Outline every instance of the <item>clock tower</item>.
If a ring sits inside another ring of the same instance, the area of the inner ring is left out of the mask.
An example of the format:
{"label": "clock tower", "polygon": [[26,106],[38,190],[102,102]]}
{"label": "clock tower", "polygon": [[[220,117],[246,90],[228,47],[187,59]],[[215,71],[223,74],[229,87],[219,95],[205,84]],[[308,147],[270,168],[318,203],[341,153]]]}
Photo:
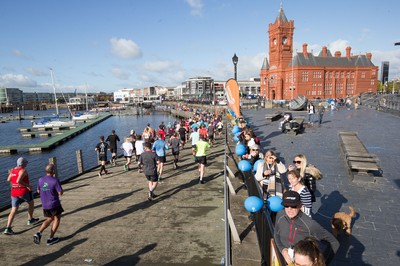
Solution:
{"label": "clock tower", "polygon": [[261,91],[268,100],[283,99],[283,83],[285,79],[285,71],[292,59],[293,44],[294,24],[293,20],[288,21],[285,14],[281,3],[278,15],[274,23],[269,24],[268,30],[269,36],[269,64],[268,69],[262,68],[260,73],[261,85]]}

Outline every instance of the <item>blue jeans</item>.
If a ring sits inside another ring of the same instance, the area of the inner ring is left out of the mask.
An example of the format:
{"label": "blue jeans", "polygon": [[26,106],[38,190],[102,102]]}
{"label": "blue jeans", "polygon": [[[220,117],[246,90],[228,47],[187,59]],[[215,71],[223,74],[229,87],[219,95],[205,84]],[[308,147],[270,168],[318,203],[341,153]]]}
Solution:
{"label": "blue jeans", "polygon": [[314,121],[314,114],[310,113],[308,115],[308,123],[313,123]]}

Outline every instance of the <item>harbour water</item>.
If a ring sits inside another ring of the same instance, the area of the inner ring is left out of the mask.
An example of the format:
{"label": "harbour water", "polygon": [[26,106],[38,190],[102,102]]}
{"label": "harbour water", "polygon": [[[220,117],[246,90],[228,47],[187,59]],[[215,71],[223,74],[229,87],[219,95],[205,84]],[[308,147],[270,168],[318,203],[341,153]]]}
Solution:
{"label": "harbour water", "polygon": [[[31,185],[36,186],[38,178],[44,175],[44,168],[50,157],[57,157],[58,176],[61,180],[65,180],[78,174],[76,155],[76,150],[82,150],[82,154],[84,163],[84,169],[89,169],[97,166],[97,155],[94,148],[99,141],[99,136],[103,135],[106,137],[111,134],[111,130],[115,129],[117,134],[122,141],[118,144],[123,144],[123,138],[128,135],[132,129],[141,134],[147,123],[151,124],[152,128],[157,128],[162,121],[166,124],[177,119],[165,113],[150,113],[152,114],[137,116],[121,116],[115,115],[77,136],[48,152],[34,153],[25,152],[16,154],[4,154],[0,155],[0,208],[10,204],[10,196],[9,183],[7,182],[8,170],[16,166],[17,159],[22,156],[26,158],[29,162],[27,169],[29,174]],[[48,139],[46,138],[23,138],[18,128],[31,126],[31,120],[17,120],[4,123],[0,123],[0,146],[20,144],[25,144],[40,143]],[[25,115],[43,116],[53,114],[54,110],[46,111],[25,111]],[[12,115],[17,117],[18,113],[15,111]],[[2,117],[11,115],[9,114],[1,114]],[[118,151],[120,155],[123,152]]]}

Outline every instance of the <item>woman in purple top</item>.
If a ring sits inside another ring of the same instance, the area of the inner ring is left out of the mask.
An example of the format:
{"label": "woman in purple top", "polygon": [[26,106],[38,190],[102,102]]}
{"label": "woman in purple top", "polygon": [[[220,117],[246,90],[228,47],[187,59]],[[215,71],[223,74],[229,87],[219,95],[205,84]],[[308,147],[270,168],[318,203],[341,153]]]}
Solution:
{"label": "woman in purple top", "polygon": [[61,186],[60,181],[54,176],[55,172],[55,166],[52,164],[48,164],[45,169],[47,175],[39,179],[37,187],[37,191],[40,195],[44,216],[47,217],[41,226],[38,232],[33,236],[34,243],[39,244],[42,236],[42,232],[53,222],[50,234],[50,236],[47,241],[47,245],[51,245],[59,241],[59,239],[54,237],[55,234],[59,226],[61,217],[61,213],[64,212],[60,202],[59,197],[63,194],[63,190]]}

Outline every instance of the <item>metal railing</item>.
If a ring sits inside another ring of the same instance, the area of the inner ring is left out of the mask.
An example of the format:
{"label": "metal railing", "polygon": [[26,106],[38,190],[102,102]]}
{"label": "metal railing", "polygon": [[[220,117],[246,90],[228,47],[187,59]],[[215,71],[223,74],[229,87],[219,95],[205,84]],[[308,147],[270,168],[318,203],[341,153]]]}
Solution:
{"label": "metal railing", "polygon": [[[264,205],[260,211],[251,214],[251,218],[253,219],[259,243],[261,256],[260,265],[270,265],[272,253],[271,250],[271,240],[274,236],[274,229],[273,220],[275,216],[275,212],[270,212],[267,205]],[[232,252],[231,244],[232,246],[231,235],[237,235],[236,228],[232,228],[229,224],[229,219],[228,215],[230,206],[229,203],[230,197],[229,188],[230,182],[227,173],[227,158],[231,158],[237,169],[237,162],[235,157],[228,142],[229,137],[227,127],[225,129],[225,142],[224,177],[224,185],[225,229],[225,260],[223,265],[230,266],[232,257],[231,250]],[[247,189],[248,196],[256,196],[263,199],[262,191],[261,191],[252,171],[245,172],[241,172],[244,184]],[[280,265],[286,265],[285,261],[280,252],[275,253],[275,258]]]}

